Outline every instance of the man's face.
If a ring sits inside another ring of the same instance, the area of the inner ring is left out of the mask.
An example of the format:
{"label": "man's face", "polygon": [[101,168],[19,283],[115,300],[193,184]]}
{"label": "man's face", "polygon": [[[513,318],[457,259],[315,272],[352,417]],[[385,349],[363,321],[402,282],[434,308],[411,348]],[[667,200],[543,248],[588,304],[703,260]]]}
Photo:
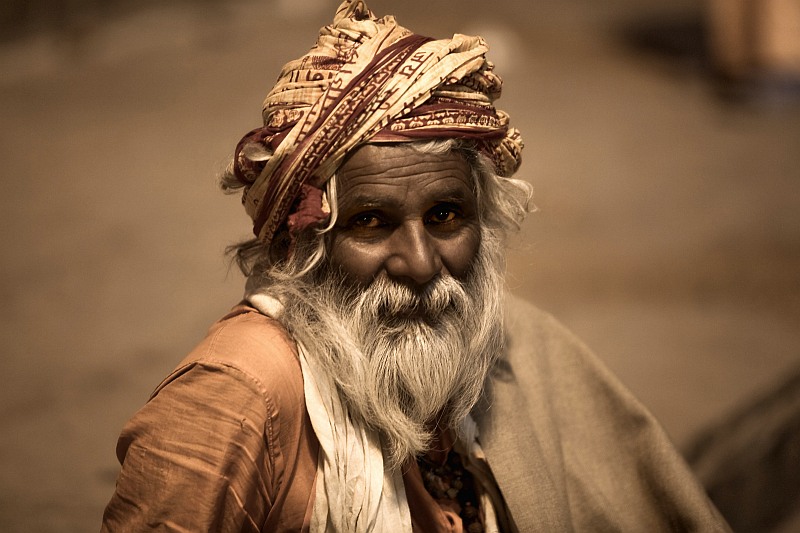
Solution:
{"label": "man's face", "polygon": [[337,173],[337,190],[339,213],[330,251],[330,263],[357,283],[367,285],[383,271],[393,280],[414,287],[423,287],[438,275],[448,274],[462,280],[467,274],[480,246],[480,230],[477,212],[478,208],[468,164],[460,154],[424,154],[407,145],[366,145],[357,149]]}

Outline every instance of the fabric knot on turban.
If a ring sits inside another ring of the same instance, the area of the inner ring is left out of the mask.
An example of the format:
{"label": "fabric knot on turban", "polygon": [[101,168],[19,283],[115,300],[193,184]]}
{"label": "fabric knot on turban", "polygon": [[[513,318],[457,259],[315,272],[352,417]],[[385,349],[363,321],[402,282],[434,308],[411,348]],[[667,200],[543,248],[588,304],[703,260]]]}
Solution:
{"label": "fabric knot on turban", "polygon": [[286,221],[291,235],[324,222],[328,215],[327,205],[321,205],[323,197],[310,188],[321,189],[343,161],[349,151],[367,142],[399,142],[438,138],[469,138],[491,159],[499,176],[510,176],[520,167],[522,144],[520,133],[509,125],[509,116],[492,105],[500,95],[502,82],[485,56],[489,48],[482,38],[457,34],[450,39],[435,40],[418,35],[398,25],[392,16],[376,18],[362,0],[345,0],[338,8],[333,24],[321,28],[317,43],[306,55],[285,65],[263,105],[263,127],[250,131],[237,145],[233,164],[236,177],[244,186],[243,203],[254,224],[254,234],[267,245]]}

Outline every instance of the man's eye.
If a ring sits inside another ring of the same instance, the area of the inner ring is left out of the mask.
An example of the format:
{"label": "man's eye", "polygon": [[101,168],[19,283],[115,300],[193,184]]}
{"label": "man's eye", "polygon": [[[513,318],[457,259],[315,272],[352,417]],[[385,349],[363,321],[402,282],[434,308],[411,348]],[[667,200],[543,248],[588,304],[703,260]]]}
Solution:
{"label": "man's eye", "polygon": [[445,224],[454,221],[459,216],[459,212],[451,206],[438,206],[428,212],[428,222],[436,224]]}
{"label": "man's eye", "polygon": [[351,226],[358,228],[378,228],[381,224],[381,220],[376,216],[372,214],[366,213],[355,216],[351,221]]}

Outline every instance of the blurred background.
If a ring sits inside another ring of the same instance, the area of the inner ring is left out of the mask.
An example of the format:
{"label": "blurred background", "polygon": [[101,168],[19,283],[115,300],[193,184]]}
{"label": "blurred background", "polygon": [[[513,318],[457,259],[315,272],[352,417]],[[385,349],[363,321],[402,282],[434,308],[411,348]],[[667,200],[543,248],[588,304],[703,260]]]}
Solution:
{"label": "blurred background", "polygon": [[[592,347],[662,422],[738,531],[800,531],[797,501],[800,488],[800,270],[800,3],[796,0],[535,0],[369,1],[377,15],[391,13],[416,32],[441,37],[457,32],[484,35],[492,47],[491,57],[506,82],[500,105],[525,136],[526,152],[520,175],[535,184],[537,211],[511,244],[509,286],[556,315]],[[3,190],[0,200],[2,320],[0,324],[0,529],[6,532],[72,532],[97,530],[118,470],[114,447],[121,427],[174,365],[241,296],[244,281],[223,257],[224,246],[249,235],[249,222],[237,197],[224,197],[214,181],[241,136],[259,123],[261,103],[283,63],[304,53],[315,41],[317,29],[331,20],[337,0],[230,0],[224,1],[5,0],[0,8],[0,146]]]}

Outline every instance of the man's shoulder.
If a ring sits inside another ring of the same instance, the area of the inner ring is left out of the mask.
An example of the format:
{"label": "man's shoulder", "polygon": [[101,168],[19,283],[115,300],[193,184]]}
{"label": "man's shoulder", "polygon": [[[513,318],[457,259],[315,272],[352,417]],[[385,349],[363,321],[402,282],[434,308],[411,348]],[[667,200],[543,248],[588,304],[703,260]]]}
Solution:
{"label": "man's shoulder", "polygon": [[556,358],[562,360],[571,357],[593,357],[589,349],[565,326],[551,314],[541,309],[534,304],[518,296],[507,293],[505,303],[505,317],[504,322],[507,341],[507,357],[518,359],[522,356],[531,356],[535,354],[534,358],[528,361],[542,363],[550,359]]}
{"label": "man's shoulder", "polygon": [[255,309],[246,305],[240,304],[211,326],[206,336],[178,365],[159,387],[159,389],[183,374],[200,369],[210,372],[218,372],[237,375],[242,379],[249,381],[263,391],[294,389],[302,395],[302,378],[296,346],[288,332],[279,322],[262,314]]}
{"label": "man's shoulder", "polygon": [[506,370],[516,383],[547,397],[547,403],[554,407],[572,405],[567,410],[574,409],[572,402],[582,402],[584,398],[597,394],[621,397],[638,411],[641,407],[636,400],[610,371],[599,357],[580,339],[554,316],[525,300],[511,295],[507,298],[505,314],[506,347],[505,354]]}
{"label": "man's shoulder", "polygon": [[297,360],[296,346],[289,333],[280,322],[261,313],[248,305],[239,304],[210,328],[207,336],[190,354],[187,358],[207,359],[213,358],[248,367],[257,367],[272,366],[279,360],[287,359],[293,361]]}
{"label": "man's shoulder", "polygon": [[[639,530],[658,531],[679,530],[727,531],[725,526],[662,429],[649,412],[607,368],[596,355],[552,316],[520,298],[509,297],[506,306],[507,352],[485,408],[478,416],[484,450],[518,524],[536,524],[541,518],[544,507],[531,504],[530,486],[537,487],[540,493],[553,495],[549,503],[563,501],[551,509],[553,517],[573,525],[576,530],[590,529],[598,523],[614,524],[614,529],[624,531]],[[564,524],[553,524],[550,530],[566,530]]]}
{"label": "man's shoulder", "polygon": [[549,329],[558,324],[554,317],[531,302],[511,293],[505,295],[504,309],[505,313],[505,325],[507,330],[515,334],[520,334],[527,333],[533,335],[537,335],[541,334],[542,330]]}

